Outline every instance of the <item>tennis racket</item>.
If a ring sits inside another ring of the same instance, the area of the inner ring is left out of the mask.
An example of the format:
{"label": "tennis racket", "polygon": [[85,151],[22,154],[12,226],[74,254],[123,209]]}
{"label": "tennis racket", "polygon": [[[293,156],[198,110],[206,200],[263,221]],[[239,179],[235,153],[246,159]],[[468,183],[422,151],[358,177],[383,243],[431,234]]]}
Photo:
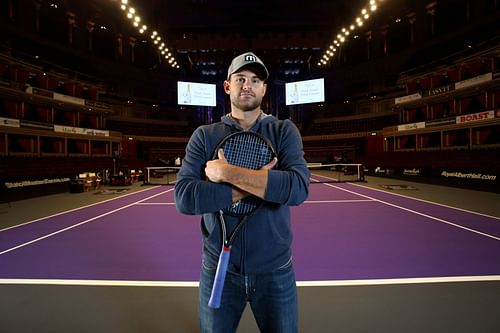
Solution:
{"label": "tennis racket", "polygon": [[[252,214],[263,205],[264,201],[256,196],[250,196],[233,203],[219,211],[221,231],[222,231],[222,246],[210,299],[208,303],[209,307],[216,308],[220,307],[225,277],[227,272],[231,249],[231,247],[239,231]],[[260,169],[265,165],[272,161],[276,154],[271,142],[268,139],[257,133],[244,131],[233,133],[224,138],[218,145],[215,150],[214,159],[217,158],[219,149],[223,149],[224,155],[229,164],[251,169]],[[231,233],[227,236],[227,227],[224,220],[224,214],[240,218],[240,220]]]}

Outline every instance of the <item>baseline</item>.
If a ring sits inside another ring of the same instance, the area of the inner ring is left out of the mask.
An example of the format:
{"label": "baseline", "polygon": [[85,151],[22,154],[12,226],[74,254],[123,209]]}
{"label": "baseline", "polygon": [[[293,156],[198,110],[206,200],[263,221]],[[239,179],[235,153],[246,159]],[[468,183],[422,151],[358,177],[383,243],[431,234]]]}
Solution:
{"label": "baseline", "polygon": [[[319,287],[342,286],[362,286],[385,285],[417,284],[440,283],[475,282],[500,281],[500,275],[479,275],[477,276],[454,276],[434,277],[412,278],[376,279],[339,280],[306,281],[304,280],[296,282],[297,287]],[[103,280],[41,279],[0,279],[0,285],[57,285],[80,286],[117,286],[140,287],[199,287],[199,281],[142,281],[120,280]]]}

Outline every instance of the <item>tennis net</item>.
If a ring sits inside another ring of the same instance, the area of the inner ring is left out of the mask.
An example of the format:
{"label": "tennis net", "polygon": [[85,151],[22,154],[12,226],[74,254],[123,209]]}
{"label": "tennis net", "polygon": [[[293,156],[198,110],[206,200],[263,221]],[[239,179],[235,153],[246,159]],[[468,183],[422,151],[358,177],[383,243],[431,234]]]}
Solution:
{"label": "tennis net", "polygon": [[171,185],[175,183],[177,174],[180,168],[181,167],[146,167],[144,177],[144,184],[155,185]]}
{"label": "tennis net", "polygon": [[[365,182],[364,171],[364,166],[361,164],[341,164],[343,163],[332,164],[308,163],[308,168],[311,173],[311,183],[325,183],[348,182]],[[144,184],[155,185],[171,185],[175,183],[180,167],[167,167],[146,167],[144,175]]]}
{"label": "tennis net", "polygon": [[364,172],[364,168],[363,164],[348,164],[342,163],[330,164],[312,163],[308,163],[308,167],[311,173],[311,183],[319,183],[352,182],[365,182]]}

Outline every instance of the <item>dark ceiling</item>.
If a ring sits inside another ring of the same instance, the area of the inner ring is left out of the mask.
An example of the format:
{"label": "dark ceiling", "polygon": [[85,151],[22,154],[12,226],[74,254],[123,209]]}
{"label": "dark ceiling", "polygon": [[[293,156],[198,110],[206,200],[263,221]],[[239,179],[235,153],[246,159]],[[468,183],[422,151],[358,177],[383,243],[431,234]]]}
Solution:
{"label": "dark ceiling", "polygon": [[134,6],[151,28],[155,28],[166,40],[167,47],[175,51],[174,55],[180,66],[180,71],[187,76],[212,78],[224,75],[229,63],[234,56],[249,50],[253,51],[265,61],[275,78],[299,77],[310,74],[317,69],[317,63],[326,47],[331,43],[333,34],[344,24],[350,23],[368,1],[355,0],[329,1],[307,0],[248,1],[234,0],[196,0],[176,1],[154,0],[137,0],[128,2],[128,6]]}
{"label": "dark ceiling", "polygon": [[[29,54],[42,54],[42,48],[49,47],[39,59],[50,59],[54,62],[92,75],[92,69],[85,68],[85,62],[92,62],[82,57],[90,53],[117,62],[126,63],[133,43],[134,63],[137,67],[174,73],[180,77],[203,81],[211,81],[224,79],[232,58],[247,51],[253,51],[265,62],[271,73],[271,78],[287,81],[314,76],[324,69],[317,65],[342,27],[347,27],[353,23],[363,8],[368,8],[371,1],[380,8],[370,17],[369,24],[379,24],[387,14],[388,8],[398,6],[403,13],[406,0],[395,3],[385,0],[282,0],[266,1],[216,0],[10,0],[0,4],[1,15],[14,26],[3,25],[0,19],[0,25],[10,32],[3,34],[12,47],[16,46]],[[46,37],[63,45],[71,44],[82,56],[68,66],[71,57],[53,52],[50,46],[39,41]],[[149,36],[155,29],[180,67],[172,70]],[[149,28],[141,35],[125,14],[134,7],[135,13]],[[35,36],[42,36],[40,40],[28,39],[28,44],[19,41],[26,36],[19,27],[22,24],[27,32],[36,32]],[[368,23],[362,28],[353,30],[363,38],[368,28]],[[68,42],[68,33],[71,29],[73,38]],[[123,45],[123,52],[116,49],[119,43]],[[119,8],[124,5],[125,11]]]}

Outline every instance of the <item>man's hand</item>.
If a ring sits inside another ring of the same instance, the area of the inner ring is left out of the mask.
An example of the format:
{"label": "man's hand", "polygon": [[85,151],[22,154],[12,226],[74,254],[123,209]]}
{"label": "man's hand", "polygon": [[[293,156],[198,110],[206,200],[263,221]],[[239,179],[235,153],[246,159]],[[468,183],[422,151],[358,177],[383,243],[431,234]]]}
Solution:
{"label": "man's hand", "polygon": [[260,169],[264,170],[268,170],[272,169],[276,165],[278,161],[277,157],[275,157],[267,164],[265,165]]}
{"label": "man's hand", "polygon": [[224,175],[227,169],[229,169],[231,166],[227,161],[224,156],[223,150],[219,148],[218,155],[218,159],[213,159],[215,160],[208,161],[205,169],[205,173],[208,179],[209,180],[216,183],[224,182],[225,180]]}
{"label": "man's hand", "polygon": [[[240,189],[236,187],[233,187],[232,194],[232,201],[235,202],[245,198],[246,197],[251,195],[250,193]],[[269,170],[273,168],[277,163],[277,159],[276,157],[272,159],[272,161],[262,167],[261,170]]]}
{"label": "man's hand", "polygon": [[[267,183],[267,171],[275,167],[278,161],[276,157],[272,159],[269,163],[265,165],[259,170],[255,170],[243,168],[229,164],[225,158],[223,150],[221,148],[218,152],[218,159],[208,161],[205,169],[205,173],[209,181],[218,183],[223,182],[228,182],[235,186],[233,189],[233,201],[238,201],[252,193],[252,194],[262,197],[265,191],[265,187]],[[251,191],[245,191],[245,189],[250,189]],[[266,171],[265,174],[261,171]]]}

